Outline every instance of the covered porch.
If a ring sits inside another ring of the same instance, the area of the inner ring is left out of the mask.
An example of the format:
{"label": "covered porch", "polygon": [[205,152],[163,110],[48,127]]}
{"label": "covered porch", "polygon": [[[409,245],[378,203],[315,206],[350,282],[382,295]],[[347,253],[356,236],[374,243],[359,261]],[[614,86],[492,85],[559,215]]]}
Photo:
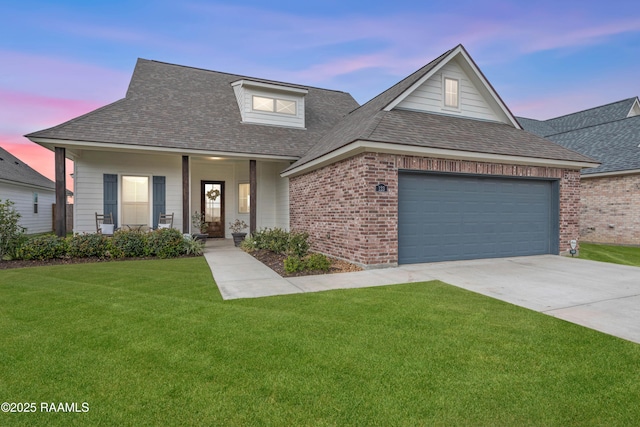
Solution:
{"label": "covered porch", "polygon": [[75,197],[73,231],[65,229],[66,212],[56,213],[55,233],[62,236],[69,232],[95,232],[95,213],[112,213],[117,227],[133,224],[156,229],[159,213],[174,213],[173,227],[185,233],[199,233],[198,224],[193,221],[200,215],[207,224],[206,234],[210,237],[231,238],[229,224],[238,219],[249,225],[248,233],[266,227],[289,228],[289,197],[288,178],[280,178],[280,173],[291,161],[287,159],[217,153],[181,153],[143,150],[111,150],[71,147],[55,147],[56,189],[65,188],[65,157],[74,160],[74,191]]}

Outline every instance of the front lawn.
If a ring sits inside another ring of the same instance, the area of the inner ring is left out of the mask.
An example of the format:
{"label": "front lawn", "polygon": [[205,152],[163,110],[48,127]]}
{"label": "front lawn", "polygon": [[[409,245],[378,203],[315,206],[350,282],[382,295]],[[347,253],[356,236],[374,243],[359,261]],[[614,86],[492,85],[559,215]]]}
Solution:
{"label": "front lawn", "polygon": [[594,244],[580,243],[580,258],[585,259],[620,264],[634,266],[640,266],[640,247],[616,246],[610,245]]}
{"label": "front lawn", "polygon": [[0,271],[0,395],[3,402],[56,403],[67,402],[88,403],[88,413],[0,413],[0,425],[225,425],[321,426],[326,425],[635,425],[640,418],[640,346],[604,334],[438,282],[432,282],[222,302],[204,258],[196,258],[69,265]]}

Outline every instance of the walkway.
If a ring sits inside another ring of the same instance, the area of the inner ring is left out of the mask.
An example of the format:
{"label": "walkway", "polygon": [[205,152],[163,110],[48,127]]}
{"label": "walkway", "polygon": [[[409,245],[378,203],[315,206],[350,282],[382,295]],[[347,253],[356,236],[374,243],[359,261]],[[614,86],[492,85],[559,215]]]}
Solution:
{"label": "walkway", "polygon": [[205,254],[223,299],[249,298],[340,289],[367,287],[434,280],[440,280],[446,283],[540,312],[635,342],[640,343],[640,268],[550,255],[406,265],[394,268],[347,273],[289,278],[283,278],[254,258],[235,247],[231,241],[209,241]]}

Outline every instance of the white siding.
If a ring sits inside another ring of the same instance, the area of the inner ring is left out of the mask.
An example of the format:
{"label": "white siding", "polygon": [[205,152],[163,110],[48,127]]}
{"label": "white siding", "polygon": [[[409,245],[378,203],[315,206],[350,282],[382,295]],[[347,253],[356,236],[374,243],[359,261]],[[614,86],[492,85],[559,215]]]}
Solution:
{"label": "white siding", "polygon": [[[28,234],[48,232],[52,231],[52,206],[55,202],[55,192],[52,190],[47,190],[16,184],[0,182],[0,200],[10,200],[14,203],[14,207],[21,216],[19,224],[27,229]],[[34,193],[38,193],[38,213],[34,214]]]}
{"label": "white siding", "polygon": [[[95,219],[95,212],[103,213],[103,174],[117,174],[119,178],[118,201],[118,218],[121,218],[121,175],[162,176],[166,176],[166,213],[174,213],[174,228],[181,229],[182,221],[182,180],[181,157],[165,155],[118,153],[112,152],[84,151],[80,157],[75,160],[74,232],[96,232]],[[149,226],[153,223],[153,210],[150,206]],[[151,207],[153,202],[151,198],[152,191],[150,187],[150,199]]]}
{"label": "white siding", "polygon": [[[409,110],[431,112],[466,117],[483,120],[503,122],[502,114],[498,115],[476,87],[463,69],[454,61],[450,61],[406,98],[395,107]],[[460,106],[459,110],[444,107],[443,100],[443,76],[459,79],[460,101]]]}
{"label": "white siding", "polygon": [[289,231],[290,226],[289,219],[289,178],[280,178],[278,174],[276,185],[276,226]]}

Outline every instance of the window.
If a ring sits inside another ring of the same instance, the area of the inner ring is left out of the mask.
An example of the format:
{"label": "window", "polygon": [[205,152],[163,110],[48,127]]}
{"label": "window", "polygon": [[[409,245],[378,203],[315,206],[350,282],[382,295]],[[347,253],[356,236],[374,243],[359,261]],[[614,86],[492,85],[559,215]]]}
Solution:
{"label": "window", "polygon": [[250,183],[240,183],[238,190],[238,198],[239,202],[238,211],[240,213],[250,213]]}
{"label": "window", "polygon": [[459,81],[455,79],[444,77],[444,106],[457,109],[459,108]]}
{"label": "window", "polygon": [[149,221],[149,178],[137,176],[122,176],[122,224],[126,225],[129,224],[148,225]]}
{"label": "window", "polygon": [[258,96],[254,95],[252,99],[252,106],[253,110],[260,111],[280,113],[283,114],[296,115],[296,101],[266,97]]}
{"label": "window", "polygon": [[38,193],[33,193],[33,213],[36,214],[38,213]]}

